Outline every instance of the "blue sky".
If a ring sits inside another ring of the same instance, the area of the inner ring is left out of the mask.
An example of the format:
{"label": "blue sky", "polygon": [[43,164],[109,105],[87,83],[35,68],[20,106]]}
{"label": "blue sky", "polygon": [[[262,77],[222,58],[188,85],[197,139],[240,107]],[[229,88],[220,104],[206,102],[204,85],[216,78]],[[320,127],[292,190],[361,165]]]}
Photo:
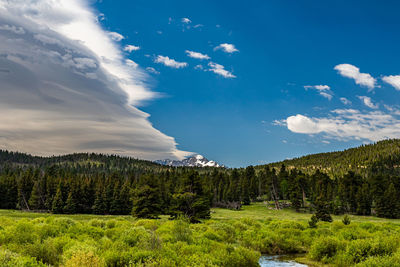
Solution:
{"label": "blue sky", "polygon": [[[117,6],[114,1],[103,0],[95,5],[98,11],[104,14],[103,24],[106,29],[120,33],[127,38],[121,41],[121,45],[132,44],[141,48],[129,54],[129,58],[144,68],[151,67],[157,70],[160,74],[152,74],[151,84],[152,90],[161,93],[162,97],[145,103],[141,109],[151,114],[150,120],[156,128],[176,139],[180,149],[194,151],[230,166],[242,166],[280,160],[310,153],[338,150],[380,139],[382,135],[372,131],[367,138],[361,134],[334,134],[323,131],[314,134],[312,129],[305,134],[288,130],[285,120],[289,117],[300,114],[308,118],[323,119],[341,119],[333,110],[358,110],[361,117],[372,113],[393,114],[384,107],[395,109],[399,102],[400,91],[382,80],[383,76],[398,75],[400,54],[399,15],[400,3],[396,1],[297,1],[233,1],[119,1]],[[362,84],[356,84],[356,79],[343,76],[334,67],[340,64],[350,64],[377,80],[372,88]],[[158,55],[168,56],[178,62],[187,62],[187,67],[176,69],[154,62]],[[237,77],[227,78],[206,70],[208,62],[216,62]],[[186,50],[195,51],[210,56],[210,60],[193,59],[184,54]],[[223,43],[232,44],[239,51],[230,53],[214,48]],[[364,105],[365,97],[370,97],[373,108]],[[310,86],[327,85],[331,89],[319,90]],[[344,104],[340,98],[345,98],[353,104]],[[351,117],[351,124],[363,119]],[[203,70],[194,69],[197,64],[203,65]],[[399,134],[397,128],[393,134]]]}
{"label": "blue sky", "polygon": [[400,138],[400,52],[399,18],[400,3],[396,1],[246,1],[165,1],[143,0],[130,1],[90,0],[28,0],[0,1],[0,148],[40,155],[51,155],[78,152],[93,152],[115,154],[152,160],[169,158],[179,159],[193,152],[232,167],[261,164],[311,153],[339,150],[388,138]]}

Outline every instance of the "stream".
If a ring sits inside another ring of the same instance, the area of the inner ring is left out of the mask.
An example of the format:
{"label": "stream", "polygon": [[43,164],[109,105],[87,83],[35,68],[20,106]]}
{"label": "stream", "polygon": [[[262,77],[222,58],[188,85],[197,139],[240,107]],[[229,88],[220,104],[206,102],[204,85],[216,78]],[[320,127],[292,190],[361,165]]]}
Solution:
{"label": "stream", "polygon": [[262,267],[307,267],[307,265],[301,264],[294,261],[295,257],[296,256],[286,255],[280,255],[276,256],[261,256],[259,260],[259,265]]}

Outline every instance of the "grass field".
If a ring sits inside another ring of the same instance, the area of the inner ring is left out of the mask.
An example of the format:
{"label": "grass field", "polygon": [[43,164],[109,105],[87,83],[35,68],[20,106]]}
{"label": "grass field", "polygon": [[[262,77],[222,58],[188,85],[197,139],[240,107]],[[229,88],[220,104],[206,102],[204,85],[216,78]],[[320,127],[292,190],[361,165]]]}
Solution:
{"label": "grass field", "polygon": [[[276,210],[267,208],[267,205],[263,203],[254,203],[249,206],[243,206],[240,211],[218,208],[213,208],[211,214],[213,220],[225,220],[249,218],[256,220],[274,219],[283,220],[290,220],[304,222],[308,221],[311,216],[309,213],[296,212],[291,209]],[[58,215],[46,213],[41,213],[27,212],[15,210],[0,210],[0,218],[7,218],[20,219],[24,218],[28,219],[54,217],[65,217],[80,221],[88,221],[92,219],[101,218],[102,220],[119,219],[127,220],[132,222],[136,220],[133,216],[125,216],[117,215],[119,216],[107,215],[103,216],[95,215],[85,215],[81,214],[75,215],[68,215],[66,214]],[[363,216],[349,215],[349,216],[353,222],[370,222],[385,223],[389,222],[391,223],[400,224],[400,219],[388,219],[369,216]],[[333,221],[340,221],[343,219],[343,215],[339,216],[332,215]],[[161,216],[161,220],[167,220],[169,216]]]}
{"label": "grass field", "polygon": [[331,266],[400,266],[400,220],[392,220],[373,217],[351,216],[351,225],[344,225],[341,221],[343,216],[333,216],[334,223],[319,222],[317,228],[308,227],[309,214],[295,212],[289,209],[277,211],[269,209],[262,203],[255,203],[238,211],[219,209],[212,209],[212,219],[199,224],[190,224],[183,220],[170,221],[166,215],[158,220],[138,220],[130,216],[60,215],[4,210],[0,210],[0,266],[67,266],[226,266],[257,266],[260,254],[291,254],[302,253],[306,255],[299,260],[315,266],[323,266],[327,264]]}
{"label": "grass field", "polygon": [[[266,207],[267,205],[263,203],[254,203],[249,206],[243,206],[242,210],[238,211],[226,209],[216,208],[212,209],[212,219],[223,220],[232,219],[251,218],[256,220],[273,219],[283,220],[306,221],[310,219],[311,215],[308,213],[300,213],[295,211],[291,209],[287,209],[281,210],[270,209]],[[350,215],[351,220],[355,222],[383,222],[400,223],[400,219],[388,219],[369,216],[360,216]],[[332,215],[333,221],[341,221],[344,216],[338,216]]]}

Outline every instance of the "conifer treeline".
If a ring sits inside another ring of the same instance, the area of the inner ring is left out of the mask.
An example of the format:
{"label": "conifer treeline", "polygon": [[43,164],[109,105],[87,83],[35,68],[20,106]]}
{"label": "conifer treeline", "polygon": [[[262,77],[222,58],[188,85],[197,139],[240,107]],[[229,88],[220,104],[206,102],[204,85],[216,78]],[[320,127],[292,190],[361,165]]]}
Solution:
{"label": "conifer treeline", "polygon": [[381,217],[400,218],[400,177],[394,172],[389,172],[387,166],[374,165],[367,174],[362,176],[351,171],[342,176],[332,178],[318,170],[311,174],[306,174],[296,169],[287,170],[283,164],[279,169],[266,166],[260,169],[250,166],[244,169],[206,168],[202,169],[190,168],[175,168],[157,165],[150,162],[131,159],[126,160],[120,157],[89,154],[77,154],[56,160],[47,158],[30,159],[28,155],[0,152],[0,205],[1,209],[41,210],[56,213],[133,214],[138,217],[155,218],[162,214],[168,214],[174,217],[184,215],[192,221],[210,217],[210,206],[237,209],[254,201],[270,200],[277,209],[282,208],[282,200],[287,200],[295,210],[310,210],[318,214],[322,219],[328,213],[350,213],[362,215],[376,214]]}
{"label": "conifer treeline", "polygon": [[0,209],[42,210],[55,213],[132,214],[139,217],[156,218],[161,214],[169,214],[173,216],[185,215],[193,221],[209,217],[211,206],[239,209],[241,205],[247,205],[254,201],[271,200],[277,209],[282,208],[282,200],[290,201],[292,207],[298,210],[306,208],[317,212],[322,209],[329,213],[350,213],[369,216],[374,211],[378,217],[399,218],[400,202],[399,196],[400,188],[400,177],[376,174],[366,178],[352,172],[333,180],[327,175],[317,170],[313,175],[307,175],[295,169],[287,171],[283,164],[279,172],[267,167],[262,171],[256,173],[253,167],[232,170],[218,169],[201,173],[189,168],[176,168],[155,172],[125,174],[116,172],[111,173],[81,174],[72,168],[68,171],[59,166],[54,165],[45,169],[29,167],[25,168],[16,167],[2,169],[0,176]]}

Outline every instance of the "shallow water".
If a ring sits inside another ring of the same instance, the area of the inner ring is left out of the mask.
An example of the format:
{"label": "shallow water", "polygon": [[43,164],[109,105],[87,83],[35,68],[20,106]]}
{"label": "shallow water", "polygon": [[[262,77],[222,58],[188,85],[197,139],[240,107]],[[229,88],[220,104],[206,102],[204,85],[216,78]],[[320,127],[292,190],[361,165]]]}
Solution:
{"label": "shallow water", "polygon": [[259,260],[259,263],[261,267],[307,267],[307,265],[301,264],[294,261],[294,257],[292,256],[261,256]]}

